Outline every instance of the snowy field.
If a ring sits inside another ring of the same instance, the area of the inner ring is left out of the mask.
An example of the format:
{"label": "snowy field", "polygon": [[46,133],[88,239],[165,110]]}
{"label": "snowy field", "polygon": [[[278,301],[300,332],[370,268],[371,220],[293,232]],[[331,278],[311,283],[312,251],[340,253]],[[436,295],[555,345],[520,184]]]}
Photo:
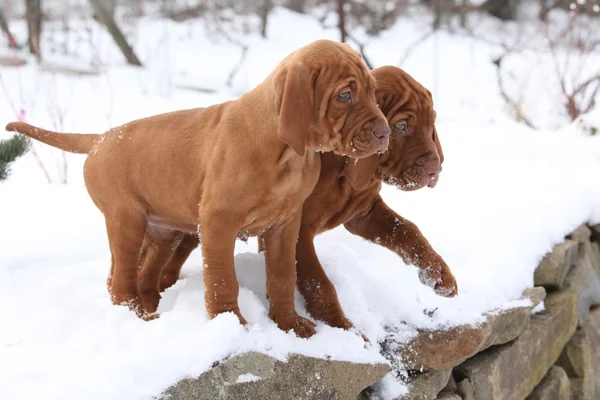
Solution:
{"label": "snowy field", "polygon": [[[11,178],[0,186],[0,399],[149,399],[184,377],[200,375],[217,360],[252,349],[284,359],[289,352],[359,362],[383,361],[377,342],[384,339],[387,327],[394,326],[407,341],[420,328],[435,329],[479,321],[484,312],[514,306],[524,288],[533,286],[533,271],[545,253],[583,222],[600,223],[600,135],[589,136],[577,121],[571,125],[545,92],[553,70],[531,54],[509,60],[516,73],[537,67],[535,76],[528,81],[526,107],[541,118],[544,129],[535,131],[515,122],[499,94],[492,59],[500,54],[501,46],[462,35],[440,32],[423,41],[400,65],[433,92],[438,118],[437,128],[445,154],[444,170],[437,188],[405,193],[385,186],[384,198],[397,212],[415,222],[452,269],[460,287],[458,298],[441,298],[419,282],[416,268],[405,265],[397,255],[353,236],[340,228],[317,237],[316,246],[321,261],[337,289],[346,314],[373,344],[368,349],[357,335],[318,323],[316,335],[306,341],[281,331],[268,319],[263,256],[256,253],[256,241],[237,242],[235,263],[240,283],[240,309],[250,324],[242,328],[233,315],[222,315],[210,321],[205,310],[201,252],[197,250],[184,267],[181,281],[165,292],[159,307],[160,319],[144,323],[125,307],[112,305],[105,285],[110,259],[102,215],[87,196],[82,177],[83,156],[61,153],[41,144],[13,165]],[[47,56],[50,63],[101,69],[101,75],[68,75],[43,72],[33,63],[19,68],[0,68],[0,126],[22,115],[26,121],[50,129],[79,132],[100,132],[133,119],[172,110],[202,106],[233,99],[258,84],[287,53],[318,38],[338,39],[336,30],[326,29],[316,19],[276,8],[270,23],[268,41],[256,35],[240,35],[249,50],[242,67],[228,86],[229,73],[239,59],[241,48],[206,33],[201,21],[176,22],[143,18],[133,32],[133,43],[146,68],[127,67],[108,37],[91,21],[81,21],[81,35],[69,38],[70,57]],[[379,37],[368,39],[367,54],[375,65],[397,65],[413,42],[428,31],[428,20],[417,15],[402,19]],[[403,385],[388,378],[380,393],[384,399],[403,392]],[[511,36],[483,20],[489,38]],[[600,110],[584,116],[581,121],[600,127]],[[14,23],[15,32],[24,39],[25,25]],[[185,89],[182,85],[210,89],[211,93]],[[303,301],[297,295],[297,307],[305,315]],[[587,65],[600,66],[600,55]],[[53,183],[49,185],[41,161]],[[521,87],[517,78],[508,84]],[[11,136],[1,131],[0,140]]]}

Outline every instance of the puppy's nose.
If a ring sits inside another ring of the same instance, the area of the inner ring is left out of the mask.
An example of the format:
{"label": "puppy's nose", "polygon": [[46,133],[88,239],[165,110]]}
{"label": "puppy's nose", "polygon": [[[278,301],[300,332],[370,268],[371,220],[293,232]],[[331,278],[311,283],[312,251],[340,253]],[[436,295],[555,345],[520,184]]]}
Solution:
{"label": "puppy's nose", "polygon": [[434,175],[438,174],[442,171],[442,167],[440,162],[438,161],[440,160],[429,160],[425,163],[424,168],[425,166],[425,172],[429,175]]}
{"label": "puppy's nose", "polygon": [[390,136],[391,132],[391,131],[387,123],[388,122],[380,122],[375,125],[373,129],[373,134],[379,139],[383,142],[384,141]]}

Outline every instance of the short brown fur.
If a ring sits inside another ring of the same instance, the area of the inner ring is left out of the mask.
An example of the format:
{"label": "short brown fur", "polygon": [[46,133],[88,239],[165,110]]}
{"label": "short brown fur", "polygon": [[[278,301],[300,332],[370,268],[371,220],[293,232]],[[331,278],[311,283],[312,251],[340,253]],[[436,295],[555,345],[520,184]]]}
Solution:
{"label": "short brown fur", "polygon": [[[299,290],[305,298],[307,309],[312,316],[332,326],[348,329],[353,325],[345,316],[338,300],[335,288],[325,273],[317,257],[313,242],[315,236],[342,224],[352,233],[392,250],[407,263],[411,263],[420,269],[419,274],[422,283],[433,287],[437,294],[450,297],[458,294],[456,281],[447,265],[422,234],[415,224],[399,215],[387,206],[379,194],[383,181],[393,184],[403,190],[416,190],[424,186],[435,187],[443,160],[442,148],[435,127],[435,116],[431,94],[408,74],[399,68],[387,66],[373,70],[372,75],[377,79],[377,99],[391,127],[400,126],[406,121],[406,129],[393,129],[388,150],[383,154],[356,160],[330,153],[321,154],[321,173],[316,188],[303,205],[302,222],[296,253]],[[177,281],[183,264],[191,252],[198,244],[198,239],[190,235],[186,237],[172,258],[159,275],[161,291],[171,286]],[[350,184],[347,177],[350,173],[359,178],[356,187]]]}
{"label": "short brown fur", "polygon": [[375,82],[363,64],[357,52],[342,44],[324,40],[315,42],[292,53],[258,86],[237,100],[201,109],[182,110],[134,121],[113,129],[102,135],[83,136],[58,134],[20,123],[9,124],[6,130],[19,132],[68,151],[89,152],[84,169],[86,186],[92,199],[105,216],[112,261],[108,285],[114,303],[128,305],[144,318],[153,318],[160,298],[156,265],[163,265],[172,259],[173,249],[179,245],[185,250],[185,234],[200,235],[204,259],[205,301],[210,318],[224,312],[234,312],[244,324],[237,302],[239,288],[234,269],[234,243],[238,235],[260,235],[264,241],[267,273],[267,294],[270,304],[270,317],[284,330],[294,330],[299,336],[306,337],[314,334],[314,323],[297,315],[294,306],[294,288],[296,283],[295,248],[300,225],[302,204],[312,191],[318,179],[320,168],[320,156],[314,150],[331,151],[361,158],[386,150],[389,131],[383,113],[376,107]]}

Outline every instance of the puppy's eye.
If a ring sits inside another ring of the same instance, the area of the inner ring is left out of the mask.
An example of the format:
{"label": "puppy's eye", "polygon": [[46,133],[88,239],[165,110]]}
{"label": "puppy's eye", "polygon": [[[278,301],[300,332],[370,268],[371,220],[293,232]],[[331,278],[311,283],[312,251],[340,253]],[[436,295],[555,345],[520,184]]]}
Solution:
{"label": "puppy's eye", "polygon": [[393,129],[396,131],[406,131],[407,127],[407,125],[406,121],[402,121],[397,123],[393,126]]}
{"label": "puppy's eye", "polygon": [[351,93],[350,91],[346,91],[337,95],[338,99],[345,102],[351,100]]}

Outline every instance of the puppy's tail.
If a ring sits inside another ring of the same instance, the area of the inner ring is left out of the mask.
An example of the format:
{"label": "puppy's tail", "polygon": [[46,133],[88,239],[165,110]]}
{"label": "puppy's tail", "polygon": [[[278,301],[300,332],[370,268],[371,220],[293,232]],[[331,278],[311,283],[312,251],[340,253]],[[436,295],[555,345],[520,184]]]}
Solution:
{"label": "puppy's tail", "polygon": [[103,136],[100,134],[82,134],[60,133],[46,130],[21,122],[11,122],[5,127],[6,131],[13,132],[17,132],[44,143],[68,152],[84,154],[90,153],[95,144]]}

